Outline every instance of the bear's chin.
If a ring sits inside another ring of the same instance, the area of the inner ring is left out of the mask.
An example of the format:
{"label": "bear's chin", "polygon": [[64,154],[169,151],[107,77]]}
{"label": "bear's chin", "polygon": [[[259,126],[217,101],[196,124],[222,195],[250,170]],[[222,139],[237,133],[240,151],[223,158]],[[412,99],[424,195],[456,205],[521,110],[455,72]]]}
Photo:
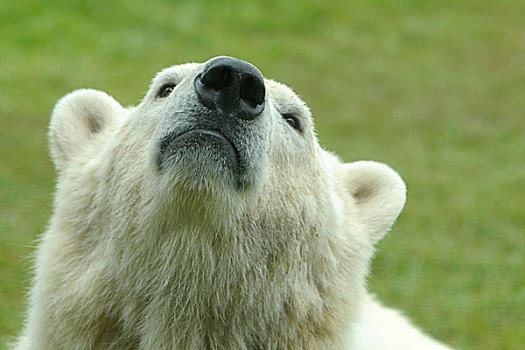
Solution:
{"label": "bear's chin", "polygon": [[211,189],[216,186],[232,186],[238,190],[244,189],[247,185],[238,151],[233,142],[217,131],[205,129],[194,129],[186,132],[170,135],[162,140],[160,144],[157,166],[160,171],[171,173],[176,176],[176,181],[188,187],[207,189]]}

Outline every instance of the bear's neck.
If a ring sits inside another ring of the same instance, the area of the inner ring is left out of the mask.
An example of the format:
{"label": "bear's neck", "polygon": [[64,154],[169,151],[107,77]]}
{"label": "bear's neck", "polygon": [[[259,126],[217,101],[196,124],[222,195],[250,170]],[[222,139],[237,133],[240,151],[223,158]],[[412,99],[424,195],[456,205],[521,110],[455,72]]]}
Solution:
{"label": "bear's neck", "polygon": [[[228,344],[230,348],[285,347],[286,343],[314,344],[324,342],[329,338],[337,343],[341,333],[334,323],[344,328],[353,312],[343,307],[332,309],[336,295],[341,287],[333,284],[341,282],[340,277],[351,273],[340,263],[341,256],[349,253],[329,240],[326,235],[314,227],[304,227],[302,222],[278,222],[271,220],[244,218],[231,226],[202,231],[202,225],[158,225],[148,233],[136,236],[149,237],[138,244],[137,248],[120,254],[129,256],[120,260],[132,265],[122,269],[119,276],[124,295],[133,299],[127,302],[128,309],[136,305],[136,322],[148,326],[148,337],[163,339],[183,348],[197,348],[208,347],[212,344]],[[135,275],[127,275],[127,270]]]}

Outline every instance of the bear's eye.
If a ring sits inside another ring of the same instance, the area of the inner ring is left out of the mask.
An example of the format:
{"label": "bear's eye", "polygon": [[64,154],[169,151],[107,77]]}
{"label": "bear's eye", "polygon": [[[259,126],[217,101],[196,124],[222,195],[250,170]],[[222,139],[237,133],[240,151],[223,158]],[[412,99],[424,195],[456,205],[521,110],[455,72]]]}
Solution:
{"label": "bear's eye", "polygon": [[159,90],[157,94],[157,97],[160,98],[164,98],[170,95],[173,91],[176,85],[172,83],[166,83],[168,84],[164,84]]}
{"label": "bear's eye", "polygon": [[285,113],[281,114],[283,118],[290,126],[299,131],[301,131],[301,125],[299,119],[294,115],[290,113]]}

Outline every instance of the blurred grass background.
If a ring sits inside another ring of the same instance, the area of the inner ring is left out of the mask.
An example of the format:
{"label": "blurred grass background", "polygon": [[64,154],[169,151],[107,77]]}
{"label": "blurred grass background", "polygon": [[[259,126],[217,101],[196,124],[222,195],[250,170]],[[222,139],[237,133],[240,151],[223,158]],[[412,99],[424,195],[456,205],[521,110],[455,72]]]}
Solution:
{"label": "blurred grass background", "polygon": [[407,206],[391,233],[379,244],[370,287],[387,304],[401,309],[430,334],[456,347],[466,349],[525,349],[525,289],[524,284],[525,218],[525,2],[521,0],[484,1],[468,0],[420,1],[416,0],[292,1],[52,1],[0,0],[0,343],[5,343],[20,330],[30,272],[29,256],[50,215],[55,175],[47,151],[46,130],[53,104],[68,91],[86,86],[107,91],[125,105],[137,104],[155,73],[166,66],[225,54],[248,60],[260,68],[264,75],[290,85],[310,106],[316,119],[321,144],[348,160],[371,159],[388,163],[402,175],[409,189]]}

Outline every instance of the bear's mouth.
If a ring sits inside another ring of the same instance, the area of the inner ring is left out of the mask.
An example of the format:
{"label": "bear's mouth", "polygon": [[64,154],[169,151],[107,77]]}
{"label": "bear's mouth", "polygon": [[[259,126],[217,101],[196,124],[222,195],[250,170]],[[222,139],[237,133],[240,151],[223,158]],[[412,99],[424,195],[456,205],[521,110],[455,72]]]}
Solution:
{"label": "bear's mouth", "polygon": [[241,171],[241,165],[239,152],[235,144],[221,132],[213,129],[206,129],[199,128],[182,131],[169,133],[162,138],[159,145],[158,169],[163,169],[167,163],[177,155],[181,157],[194,157],[201,152],[210,155],[210,158],[214,158],[211,155],[218,152],[226,162],[226,166],[231,169],[237,174]]}

